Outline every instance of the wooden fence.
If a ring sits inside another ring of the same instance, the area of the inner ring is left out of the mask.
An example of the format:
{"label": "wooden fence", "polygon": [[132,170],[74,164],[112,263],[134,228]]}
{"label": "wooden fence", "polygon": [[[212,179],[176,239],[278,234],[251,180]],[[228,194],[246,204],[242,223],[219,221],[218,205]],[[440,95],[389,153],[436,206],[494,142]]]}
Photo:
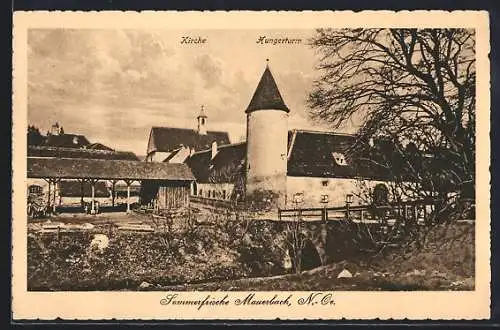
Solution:
{"label": "wooden fence", "polygon": [[380,219],[384,219],[389,223],[394,223],[397,219],[412,220],[421,223],[425,223],[432,213],[436,209],[435,205],[440,201],[435,200],[427,201],[420,200],[379,206],[369,205],[351,206],[347,205],[339,207],[309,208],[283,209],[278,209],[278,219],[285,221],[299,220],[304,221],[335,221],[349,219],[355,222],[366,223],[378,223]]}

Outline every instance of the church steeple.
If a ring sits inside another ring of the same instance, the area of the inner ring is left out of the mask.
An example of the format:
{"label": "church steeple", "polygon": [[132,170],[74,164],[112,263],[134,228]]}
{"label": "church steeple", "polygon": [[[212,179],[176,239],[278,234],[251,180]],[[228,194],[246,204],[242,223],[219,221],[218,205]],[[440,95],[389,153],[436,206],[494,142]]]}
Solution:
{"label": "church steeple", "polygon": [[275,110],[282,110],[288,113],[290,111],[284,102],[278,88],[273,76],[269,68],[269,61],[267,58],[266,63],[266,68],[257,87],[248,107],[245,112],[247,113],[258,110],[272,109]]}
{"label": "church steeple", "polygon": [[201,135],[205,135],[207,134],[206,125],[206,121],[208,117],[206,115],[204,110],[204,106],[202,104],[199,115],[197,116],[198,126],[198,133]]}

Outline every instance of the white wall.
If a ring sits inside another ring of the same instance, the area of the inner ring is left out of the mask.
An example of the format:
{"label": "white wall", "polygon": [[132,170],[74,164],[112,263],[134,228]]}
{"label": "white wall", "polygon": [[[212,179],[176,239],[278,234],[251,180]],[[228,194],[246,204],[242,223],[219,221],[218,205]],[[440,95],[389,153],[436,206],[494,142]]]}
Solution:
{"label": "white wall", "polygon": [[[56,205],[69,206],[80,206],[81,198],[82,197],[58,197],[56,201]],[[106,206],[113,204],[110,197],[96,197],[94,201],[98,201],[101,206],[107,205]],[[84,197],[84,202],[91,203],[91,198],[89,197]]]}
{"label": "white wall", "polygon": [[[61,197],[59,194],[59,190],[56,186],[56,205],[79,205],[82,197]],[[47,202],[48,196],[48,189],[49,185],[48,182],[42,179],[35,179],[27,178],[27,189],[29,193],[28,189],[30,185],[37,185],[42,187],[44,196],[42,201]],[[112,203],[111,195],[108,197],[96,197],[95,200],[99,201],[103,205],[111,205]],[[126,203],[126,198],[117,197],[115,200],[115,205],[122,203]],[[130,196],[130,203],[134,203],[139,202],[139,196]],[[52,183],[51,188],[51,204],[53,200],[54,186]],[[91,197],[84,197],[84,201],[91,202]],[[135,182],[131,184],[135,186],[140,186],[140,182]],[[105,184],[110,187],[112,185],[108,182]]]}
{"label": "white wall", "polygon": [[[286,180],[287,198],[286,207],[295,207],[293,202],[295,193],[303,193],[304,202],[299,206],[304,207],[322,207],[326,205],[321,202],[321,195],[328,195],[328,201],[327,207],[333,207],[344,206],[347,194],[353,194],[353,203],[350,205],[361,205],[366,204],[366,200],[359,196],[362,192],[372,188],[379,183],[385,183],[390,190],[389,185],[382,181],[369,180],[365,180],[361,182],[357,179],[331,178],[301,177],[294,177],[288,176]],[[326,186],[322,183],[326,181]]]}
{"label": "white wall", "polygon": [[184,163],[184,162],[188,156],[189,156],[190,152],[189,148],[183,147],[178,153],[169,160],[169,163]]}
{"label": "white wall", "polygon": [[286,182],[287,160],[287,143],[288,129],[287,125],[288,115],[285,111],[279,110],[269,110],[268,109],[254,111],[249,113],[247,119],[247,181],[246,188],[247,194],[259,189],[271,190],[285,194]]}
{"label": "white wall", "polygon": [[155,162],[163,162],[170,154],[170,152],[154,152],[151,154],[150,161]]}

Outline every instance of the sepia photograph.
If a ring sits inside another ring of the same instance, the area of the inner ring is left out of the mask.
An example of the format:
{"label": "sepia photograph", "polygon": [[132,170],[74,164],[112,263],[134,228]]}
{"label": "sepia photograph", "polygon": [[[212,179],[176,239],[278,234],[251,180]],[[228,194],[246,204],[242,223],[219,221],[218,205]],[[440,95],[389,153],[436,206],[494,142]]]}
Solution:
{"label": "sepia photograph", "polygon": [[[12,220],[24,225],[26,288],[28,292],[158,292],[156,305],[208,305],[214,296],[197,303],[182,299],[182,292],[249,292],[236,298],[235,305],[290,305],[291,292],[412,292],[416,291],[473,292],[477,286],[477,221],[488,221],[476,213],[476,159],[477,32],[474,27],[406,26],[330,27],[319,23],[316,27],[212,28],[111,27],[33,27],[25,30],[26,108],[23,143],[25,190],[24,217]],[[320,293],[321,301],[334,305],[332,296]],[[477,170],[488,172],[488,164],[484,163]]]}

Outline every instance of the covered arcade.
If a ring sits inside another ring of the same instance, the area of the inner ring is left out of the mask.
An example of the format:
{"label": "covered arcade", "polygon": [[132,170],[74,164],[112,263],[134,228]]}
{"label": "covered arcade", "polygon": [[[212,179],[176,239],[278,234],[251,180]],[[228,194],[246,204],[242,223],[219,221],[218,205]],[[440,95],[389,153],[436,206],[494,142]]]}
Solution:
{"label": "covered arcade", "polygon": [[[45,158],[29,157],[27,160],[27,177],[33,179],[45,179],[49,184],[49,200],[51,195],[50,192],[51,187],[55,188],[58,183],[62,180],[77,180],[83,184],[88,181],[91,185],[91,213],[95,214],[95,189],[96,183],[102,180],[110,181],[112,185],[113,197],[116,183],[123,181],[127,186],[127,213],[130,212],[130,185],[135,181],[141,182],[146,181],[150,181],[161,182],[162,185],[167,186],[178,187],[180,182],[183,185],[189,185],[195,179],[188,166],[184,164],[158,163],[123,160],[86,159],[76,158]],[[53,204],[55,207],[55,193]],[[83,187],[82,189],[82,202],[83,200]],[[52,202],[48,200],[48,206]]]}

